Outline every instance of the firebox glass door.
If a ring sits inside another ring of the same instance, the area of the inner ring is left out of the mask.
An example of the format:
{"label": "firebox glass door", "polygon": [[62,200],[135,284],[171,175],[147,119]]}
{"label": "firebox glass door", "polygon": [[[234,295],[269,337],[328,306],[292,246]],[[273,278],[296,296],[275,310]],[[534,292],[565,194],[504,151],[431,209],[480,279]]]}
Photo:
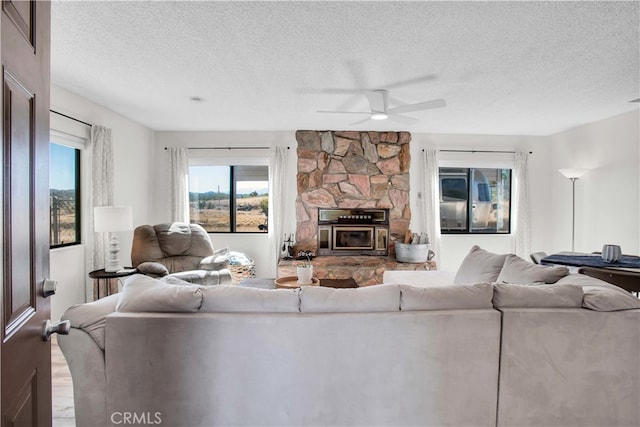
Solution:
{"label": "firebox glass door", "polygon": [[373,249],[373,245],[374,241],[373,237],[374,227],[334,227],[334,245],[335,249],[354,250],[359,249]]}
{"label": "firebox glass door", "polygon": [[324,227],[320,226],[318,232],[319,236],[318,240],[319,244],[319,249],[330,249],[330,227]]}

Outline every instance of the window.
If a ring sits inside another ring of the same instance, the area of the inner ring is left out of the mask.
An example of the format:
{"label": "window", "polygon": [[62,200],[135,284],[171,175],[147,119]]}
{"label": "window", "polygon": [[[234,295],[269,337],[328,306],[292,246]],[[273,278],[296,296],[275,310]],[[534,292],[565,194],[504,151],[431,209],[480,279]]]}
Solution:
{"label": "window", "polygon": [[54,143],[50,143],[50,165],[49,176],[50,198],[50,244],[52,248],[77,244],[81,243],[80,214],[80,149]]}
{"label": "window", "polygon": [[202,166],[192,164],[189,168],[189,201],[191,222],[199,224],[209,232],[232,232],[236,233],[251,232],[267,232],[268,210],[268,166],[264,165]]}
{"label": "window", "polygon": [[441,233],[510,233],[511,169],[440,167],[439,171],[440,191],[441,196],[440,203]]}

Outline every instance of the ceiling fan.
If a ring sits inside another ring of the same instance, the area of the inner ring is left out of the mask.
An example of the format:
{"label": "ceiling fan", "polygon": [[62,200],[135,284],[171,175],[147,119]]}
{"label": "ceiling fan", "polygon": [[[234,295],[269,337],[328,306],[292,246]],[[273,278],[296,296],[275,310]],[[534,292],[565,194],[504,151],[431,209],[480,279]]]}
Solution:
{"label": "ceiling fan", "polygon": [[402,114],[412,112],[444,107],[447,105],[445,99],[436,99],[428,101],[394,107],[389,108],[389,92],[385,89],[365,90],[370,106],[370,111],[318,111],[318,113],[341,114],[366,114],[370,116],[351,125],[353,125],[365,122],[371,120],[384,120],[388,119],[405,124],[412,124],[417,122],[418,120],[412,117],[403,116]]}

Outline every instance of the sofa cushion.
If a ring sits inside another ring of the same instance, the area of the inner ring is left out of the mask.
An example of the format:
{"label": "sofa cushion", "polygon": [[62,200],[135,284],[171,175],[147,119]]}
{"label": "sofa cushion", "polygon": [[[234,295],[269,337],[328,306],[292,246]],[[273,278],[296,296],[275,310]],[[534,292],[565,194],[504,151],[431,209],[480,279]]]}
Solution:
{"label": "sofa cushion", "polygon": [[559,280],[556,284],[567,284],[579,286],[585,289],[589,287],[595,287],[606,288],[616,292],[622,293],[626,295],[630,293],[624,289],[612,284],[596,278],[582,274],[571,274],[566,276]]}
{"label": "sofa cushion", "polygon": [[197,312],[202,303],[202,293],[201,286],[188,284],[186,285],[167,283],[144,275],[134,275],[126,279],[116,307],[116,311],[125,312]]}
{"label": "sofa cushion", "polygon": [[624,294],[604,287],[584,287],[583,307],[586,308],[597,311],[616,311],[632,309],[640,309],[640,300],[629,293]]}
{"label": "sofa cushion", "polygon": [[495,254],[482,249],[478,246],[474,245],[463,261],[458,270],[454,279],[454,284],[464,284],[487,283],[495,282],[500,273],[507,254]]}
{"label": "sofa cushion", "polygon": [[640,308],[640,300],[624,289],[596,278],[581,274],[571,274],[559,280],[556,284],[569,284],[582,287],[584,294],[583,303],[583,307],[597,311],[615,311]]}
{"label": "sofa cushion", "polygon": [[69,307],[61,317],[62,320],[69,320],[72,327],[81,329],[88,333],[100,348],[104,351],[105,345],[105,334],[106,316],[114,312],[120,296],[119,294],[114,294],[89,303],[80,304]]}
{"label": "sofa cushion", "polygon": [[547,266],[534,264],[523,259],[515,255],[511,254],[506,256],[502,269],[496,281],[499,283],[508,283],[523,284],[539,282],[551,284],[556,282],[561,278],[569,274],[568,268],[561,266]]}
{"label": "sofa cushion", "polygon": [[240,287],[233,285],[222,285],[203,288],[203,303],[199,312],[299,312],[299,302],[298,289],[262,289],[256,288]]}
{"label": "sofa cushion", "polygon": [[407,270],[385,270],[383,274],[383,284],[401,284],[421,287],[426,286],[437,286],[454,285],[453,281],[456,274],[455,272],[436,270],[417,271]]}
{"label": "sofa cushion", "polygon": [[169,275],[172,277],[178,278],[189,283],[208,286],[214,285],[218,285],[231,282],[232,280],[230,270],[225,269],[215,271],[205,270],[198,270],[180,271]]}
{"label": "sofa cushion", "polygon": [[400,309],[404,311],[435,310],[458,309],[482,309],[493,308],[492,301],[493,289],[491,284],[475,284],[473,285],[461,285],[418,287],[407,285],[400,285],[400,291],[401,295],[400,304]]}
{"label": "sofa cushion", "polygon": [[577,308],[582,307],[583,292],[581,287],[572,285],[540,285],[536,286],[494,283],[493,305],[497,308]]}
{"label": "sofa cushion", "polygon": [[333,288],[317,286],[303,286],[300,290],[300,311],[313,313],[324,312],[371,312],[398,311],[400,304],[400,288],[396,285],[377,285],[368,287],[345,289]]}

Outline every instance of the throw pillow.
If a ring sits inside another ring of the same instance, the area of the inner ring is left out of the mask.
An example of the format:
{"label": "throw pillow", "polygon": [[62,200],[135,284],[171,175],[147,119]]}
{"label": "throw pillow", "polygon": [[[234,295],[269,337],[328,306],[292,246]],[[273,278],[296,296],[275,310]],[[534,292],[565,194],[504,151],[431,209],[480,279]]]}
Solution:
{"label": "throw pillow", "polygon": [[264,312],[268,313],[283,312],[299,312],[299,302],[298,289],[262,289],[256,288],[240,287],[233,285],[220,285],[218,286],[209,286],[202,289],[203,297],[201,312]]}
{"label": "throw pillow", "polygon": [[229,263],[229,258],[230,252],[228,247],[215,250],[213,255],[203,258],[200,263],[199,268],[205,270],[213,271],[217,271],[228,267]]}
{"label": "throw pillow", "polygon": [[317,313],[320,312],[373,312],[398,311],[400,304],[400,293],[398,285],[377,285],[368,287],[345,289],[334,288],[315,286],[305,286],[300,289],[300,311]]}
{"label": "throw pillow", "polygon": [[140,273],[153,276],[165,276],[170,273],[167,268],[162,264],[158,262],[144,262],[139,264],[137,268]]}
{"label": "throw pillow", "polygon": [[493,290],[491,284],[475,284],[473,285],[467,285],[418,287],[407,285],[400,285],[401,299],[400,310],[407,311],[430,310],[465,309],[488,309],[493,308],[492,302]]}
{"label": "throw pillow", "polygon": [[455,284],[462,284],[491,283],[496,281],[500,273],[507,254],[495,254],[482,249],[478,246],[474,245],[468,254],[464,259],[456,274],[454,281]]}
{"label": "throw pillow", "polygon": [[502,284],[498,283],[494,285],[493,304],[495,308],[578,308],[582,307],[583,291],[579,286],[569,285],[542,285],[534,286],[511,284]]}
{"label": "throw pillow", "polygon": [[125,312],[197,312],[201,305],[203,296],[201,286],[195,285],[178,285],[166,283],[148,276],[140,275],[134,275],[125,281],[118,303],[116,307],[116,311]]}
{"label": "throw pillow", "polygon": [[561,266],[547,266],[534,264],[523,259],[515,255],[510,255],[506,256],[502,269],[496,281],[499,283],[509,283],[522,284],[542,282],[550,284],[555,283],[563,277],[569,274],[568,268]]}

